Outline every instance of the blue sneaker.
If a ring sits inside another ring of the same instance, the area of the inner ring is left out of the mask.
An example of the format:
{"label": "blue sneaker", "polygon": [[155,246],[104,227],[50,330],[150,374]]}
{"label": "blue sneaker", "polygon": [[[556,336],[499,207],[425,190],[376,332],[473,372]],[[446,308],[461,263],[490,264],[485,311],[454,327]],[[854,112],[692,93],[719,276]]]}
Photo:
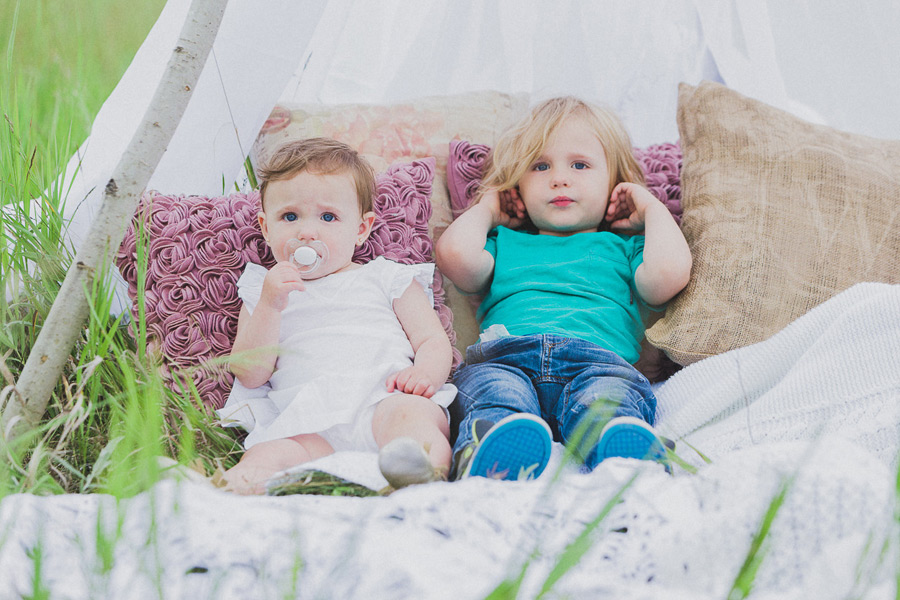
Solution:
{"label": "blue sneaker", "polygon": [[545,469],[549,461],[552,442],[552,434],[548,425],[537,416],[526,413],[516,413],[508,416],[495,424],[482,420],[477,420],[473,425],[473,442],[457,452],[454,479],[476,476],[506,480],[529,480],[538,477]]}
{"label": "blue sneaker", "polygon": [[599,462],[612,457],[622,457],[656,461],[664,465],[667,471],[671,472],[665,444],[657,435],[652,427],[644,421],[634,417],[615,417],[609,421],[602,431],[597,447],[598,458]]}

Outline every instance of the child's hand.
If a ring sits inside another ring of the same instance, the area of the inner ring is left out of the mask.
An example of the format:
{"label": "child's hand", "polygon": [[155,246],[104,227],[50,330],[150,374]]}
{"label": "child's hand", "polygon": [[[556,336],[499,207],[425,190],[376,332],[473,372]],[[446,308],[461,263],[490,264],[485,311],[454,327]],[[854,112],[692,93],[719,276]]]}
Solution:
{"label": "child's hand", "polygon": [[501,210],[513,220],[520,224],[525,221],[526,215],[525,206],[517,188],[512,188],[499,193],[500,206]]}
{"label": "child's hand", "polygon": [[516,188],[499,192],[495,190],[491,190],[483,194],[479,202],[481,204],[490,211],[492,218],[494,227],[499,226],[503,226],[514,229],[522,225],[526,216],[524,204]]}
{"label": "child's hand", "polygon": [[644,228],[646,207],[660,202],[649,190],[635,183],[627,182],[622,182],[615,187],[610,196],[605,218],[610,224],[611,229],[639,231]]}
{"label": "child's hand", "polygon": [[422,368],[413,365],[389,376],[386,383],[387,391],[392,392],[397,391],[405,393],[429,398],[434,395],[436,389],[434,384]]}
{"label": "child's hand", "polygon": [[268,306],[279,312],[283,311],[287,306],[289,292],[305,290],[305,286],[298,270],[293,264],[287,261],[283,261],[276,264],[267,274],[264,280],[259,304]]}

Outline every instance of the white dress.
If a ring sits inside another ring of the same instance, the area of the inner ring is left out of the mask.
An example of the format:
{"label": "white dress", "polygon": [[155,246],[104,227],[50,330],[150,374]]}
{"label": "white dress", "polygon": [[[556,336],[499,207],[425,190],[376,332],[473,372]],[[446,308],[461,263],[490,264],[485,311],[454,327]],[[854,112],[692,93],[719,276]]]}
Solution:
{"label": "white dress", "polygon": [[[274,372],[267,384],[253,389],[246,388],[236,380],[225,406],[217,412],[226,424],[242,426],[249,431],[245,446],[304,433],[320,432],[339,424],[350,423],[359,412],[390,395],[384,385],[388,376],[413,364],[414,351],[392,307],[393,300],[400,297],[414,280],[419,282],[433,303],[432,285],[434,264],[404,265],[379,257],[358,268],[305,282],[306,290],[290,292],[287,308],[283,311],[279,342],[280,349]],[[237,283],[239,295],[250,314],[258,303],[267,268],[249,262]],[[446,383],[431,399],[445,409],[455,397],[456,388]]]}

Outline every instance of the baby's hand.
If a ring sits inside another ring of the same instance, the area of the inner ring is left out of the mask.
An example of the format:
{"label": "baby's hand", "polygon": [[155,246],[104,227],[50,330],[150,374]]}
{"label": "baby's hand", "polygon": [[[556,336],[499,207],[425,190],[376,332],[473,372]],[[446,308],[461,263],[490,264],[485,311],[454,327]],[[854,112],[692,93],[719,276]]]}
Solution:
{"label": "baby's hand", "polygon": [[305,290],[305,286],[298,270],[293,264],[287,261],[283,261],[276,264],[267,274],[264,280],[259,304],[268,306],[279,312],[283,311],[287,306],[289,292]]}
{"label": "baby's hand", "polygon": [[397,391],[409,394],[421,396],[427,398],[433,396],[436,390],[435,386],[424,370],[417,366],[413,365],[389,376],[386,383],[387,391],[392,392]]}
{"label": "baby's hand", "polygon": [[518,190],[512,189],[499,192],[495,190],[491,190],[483,194],[479,202],[484,205],[491,213],[493,220],[493,226],[503,226],[514,229],[522,225],[526,216],[524,204],[519,195]]}
{"label": "baby's hand", "polygon": [[610,224],[611,229],[639,231],[644,228],[645,214],[647,207],[660,201],[651,192],[639,184],[628,182],[622,182],[615,187],[610,196],[605,218]]}

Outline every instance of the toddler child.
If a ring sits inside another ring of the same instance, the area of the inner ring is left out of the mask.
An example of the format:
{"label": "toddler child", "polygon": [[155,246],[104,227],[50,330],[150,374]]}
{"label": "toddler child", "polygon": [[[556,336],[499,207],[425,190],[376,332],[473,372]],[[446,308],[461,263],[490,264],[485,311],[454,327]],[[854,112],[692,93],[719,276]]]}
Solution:
{"label": "toddler child", "polygon": [[249,430],[242,459],[224,474],[228,488],[240,493],[263,493],[265,481],[281,470],[342,450],[379,450],[393,441],[401,447],[400,457],[407,460],[398,474],[382,464],[384,476],[395,486],[445,477],[450,461],[448,410],[456,389],[446,382],[452,362],[450,342],[434,310],[431,289],[434,265],[402,265],[380,257],[362,266],[351,261],[355,249],[367,239],[373,224],[374,174],[367,162],[348,146],[330,139],[316,138],[288,144],[276,152],[261,173],[262,210],[258,216],[261,230],[278,263],[270,269],[250,263],[237,283],[242,306],[230,365],[237,381],[220,416],[237,421]]}
{"label": "toddler child", "polygon": [[475,474],[506,479],[537,477],[548,463],[551,437],[567,445],[589,470],[611,455],[665,461],[666,451],[654,431],[656,400],[646,379],[632,365],[639,357],[645,310],[657,310],[687,285],[692,259],[686,241],[666,207],[643,186],[643,174],[632,153],[631,140],[615,114],[570,97],[551,99],[535,107],[526,118],[502,135],[491,154],[478,201],[444,232],[435,250],[438,267],[461,291],[485,296],[479,307],[482,337],[466,351],[466,361],[453,376],[459,393],[451,412],[460,429],[453,450],[452,478]]}

